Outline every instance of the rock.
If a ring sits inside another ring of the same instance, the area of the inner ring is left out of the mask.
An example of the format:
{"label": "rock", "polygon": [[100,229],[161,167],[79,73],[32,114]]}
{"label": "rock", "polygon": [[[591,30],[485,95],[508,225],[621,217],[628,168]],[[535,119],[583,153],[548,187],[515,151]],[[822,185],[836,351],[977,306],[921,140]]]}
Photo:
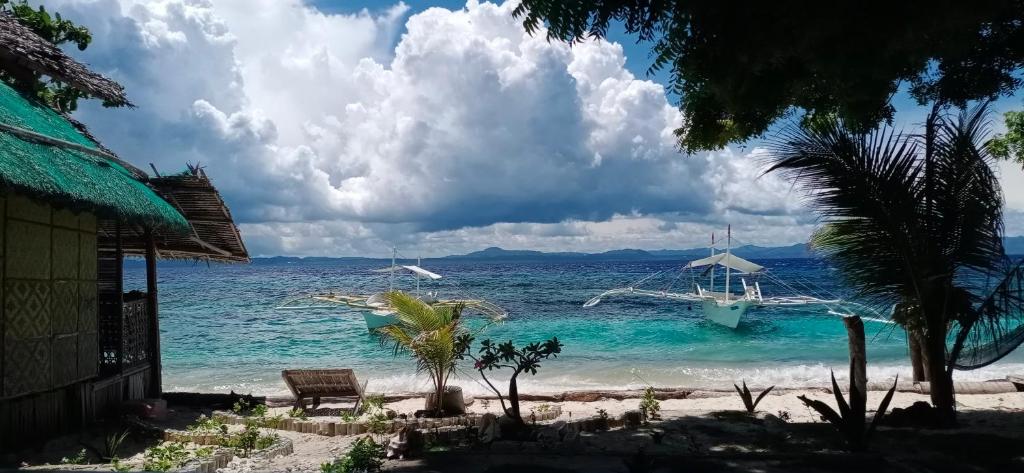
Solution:
{"label": "rock", "polygon": [[882,425],[893,427],[909,427],[930,428],[939,427],[943,424],[941,416],[930,404],[924,401],[918,401],[906,408],[896,408],[882,418]]}
{"label": "rock", "polygon": [[622,415],[621,420],[625,428],[632,429],[638,428],[641,424],[642,420],[641,413],[638,411],[632,410],[634,411],[627,411]]}
{"label": "rock", "polygon": [[494,414],[488,413],[482,416],[480,420],[479,435],[480,441],[485,444],[489,444],[496,440],[500,439],[500,426],[497,418]]}
{"label": "rock", "polygon": [[560,441],[560,437],[557,429],[553,427],[543,427],[537,431],[537,442],[544,444],[552,444]]}
{"label": "rock", "polygon": [[387,446],[386,453],[386,458],[391,459],[404,459],[409,450],[408,433],[408,428],[405,427],[400,428],[395,436],[391,438]]}
{"label": "rock", "polygon": [[567,424],[564,428],[562,439],[564,443],[572,443],[578,441],[581,428],[580,423],[575,422]]}

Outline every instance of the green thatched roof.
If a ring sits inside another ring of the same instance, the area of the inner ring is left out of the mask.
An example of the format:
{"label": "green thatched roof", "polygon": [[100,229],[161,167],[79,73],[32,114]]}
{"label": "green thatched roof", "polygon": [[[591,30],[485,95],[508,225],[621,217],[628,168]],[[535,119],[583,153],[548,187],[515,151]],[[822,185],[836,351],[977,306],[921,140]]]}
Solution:
{"label": "green thatched roof", "polygon": [[[0,186],[77,210],[88,210],[100,216],[177,232],[187,232],[190,226],[179,212],[117,162],[104,156],[96,144],[85,136],[66,119],[48,107],[28,98],[5,84],[0,83]],[[95,152],[77,151],[74,147],[83,147]]]}

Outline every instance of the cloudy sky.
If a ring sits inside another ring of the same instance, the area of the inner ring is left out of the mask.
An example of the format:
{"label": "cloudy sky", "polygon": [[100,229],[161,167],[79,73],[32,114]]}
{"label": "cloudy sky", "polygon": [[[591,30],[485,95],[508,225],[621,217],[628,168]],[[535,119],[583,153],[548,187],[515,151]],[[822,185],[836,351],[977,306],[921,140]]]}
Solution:
{"label": "cloudy sky", "polygon": [[[95,103],[83,104],[77,115],[109,147],[141,168],[175,172],[187,162],[202,164],[224,194],[253,255],[387,255],[394,244],[407,254],[444,255],[495,246],[522,249],[597,251],[620,248],[685,248],[704,245],[710,232],[732,224],[735,235],[745,243],[772,245],[805,242],[816,221],[801,206],[800,194],[775,176],[762,176],[756,143],[687,157],[676,150],[672,133],[681,118],[660,82],[664,77],[643,75],[650,62],[644,49],[617,32],[607,41],[570,46],[527,35],[510,14],[515,3],[321,0],[46,0],[46,6],[92,29],[94,41],[87,51],[71,53],[124,85],[138,109],[103,109]],[[1008,164],[1002,170],[1008,198],[1008,234],[1024,234],[1024,174]],[[899,119],[911,123],[921,116],[907,101]],[[1000,110],[1018,106],[1018,98],[1000,101]]]}

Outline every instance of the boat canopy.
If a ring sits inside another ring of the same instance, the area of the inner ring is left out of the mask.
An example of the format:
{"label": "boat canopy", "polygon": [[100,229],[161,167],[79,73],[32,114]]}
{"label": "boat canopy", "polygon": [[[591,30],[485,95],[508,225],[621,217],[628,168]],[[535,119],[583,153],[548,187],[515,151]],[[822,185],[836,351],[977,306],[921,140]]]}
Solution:
{"label": "boat canopy", "polygon": [[373,270],[375,272],[385,273],[403,269],[428,278],[434,280],[442,279],[442,276],[415,265],[402,265],[398,266],[389,267]]}
{"label": "boat canopy", "polygon": [[738,271],[745,273],[752,273],[760,271],[764,269],[764,267],[729,253],[722,253],[689,262],[686,267],[694,268],[699,267],[713,265],[717,264]]}

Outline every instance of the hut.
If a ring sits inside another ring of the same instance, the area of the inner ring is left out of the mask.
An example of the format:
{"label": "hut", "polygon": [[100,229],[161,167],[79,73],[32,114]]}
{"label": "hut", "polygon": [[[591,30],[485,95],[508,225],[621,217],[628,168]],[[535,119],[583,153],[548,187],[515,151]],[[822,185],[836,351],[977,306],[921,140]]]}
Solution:
{"label": "hut", "polygon": [[[249,262],[248,254],[226,205],[201,168],[195,167],[176,175],[150,176],[116,157],[91,137],[82,125],[38,102],[35,98],[0,81],[0,333],[0,450],[17,448],[118,413],[124,401],[160,397],[161,383],[156,261],[160,258],[187,258],[229,262]],[[43,74],[111,104],[130,105],[121,86],[89,70],[6,15],[0,13],[0,70],[8,79]],[[146,259],[147,292],[124,293],[123,258],[138,256]]]}

